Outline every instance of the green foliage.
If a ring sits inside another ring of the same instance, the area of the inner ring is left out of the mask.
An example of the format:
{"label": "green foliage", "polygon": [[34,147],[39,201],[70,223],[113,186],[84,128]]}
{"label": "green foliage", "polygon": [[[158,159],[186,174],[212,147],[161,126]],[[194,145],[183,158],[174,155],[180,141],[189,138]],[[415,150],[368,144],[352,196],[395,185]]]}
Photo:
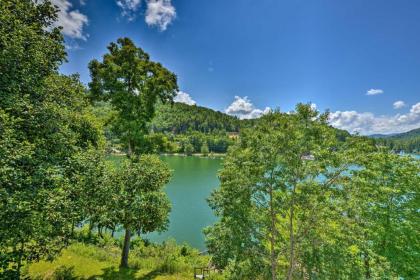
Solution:
{"label": "green foliage", "polygon": [[65,50],[63,42],[63,38],[58,28],[54,28],[53,24],[57,17],[56,11],[49,1],[35,4],[35,1],[27,0],[2,0],[0,4],[0,47],[1,51],[0,56],[0,91],[2,95],[0,101],[0,108],[9,108],[14,116],[17,114],[22,115],[29,112],[30,104],[37,100],[42,100],[43,95],[42,91],[45,78],[52,74],[55,74],[59,65],[65,60]]}
{"label": "green foliage", "polygon": [[78,216],[73,217],[72,225],[76,226],[82,221],[89,223],[89,232],[96,225],[100,235],[103,228],[115,229],[117,225],[117,221],[110,209],[111,206],[110,197],[113,193],[113,167],[105,160],[103,152],[94,149],[90,149],[77,154],[71,161],[71,170],[68,171],[75,183],[67,192],[69,197],[77,198],[72,205],[72,208],[78,210]]}
{"label": "green foliage", "polygon": [[184,153],[189,156],[193,154],[192,153],[194,152],[194,147],[191,143],[187,142],[188,143],[184,144]]}
{"label": "green foliage", "polygon": [[50,279],[51,280],[76,280],[76,278],[74,275],[74,267],[59,266],[54,272],[51,277],[46,277],[47,279],[44,278],[44,280]]}
{"label": "green foliage", "polygon": [[[180,246],[170,239],[162,244],[153,244],[147,243],[139,239],[139,242],[133,242],[132,253],[128,269],[117,269],[120,253],[120,248],[113,245],[109,245],[103,246],[78,243],[71,245],[63,251],[62,255],[57,258],[52,262],[40,261],[42,262],[32,264],[28,267],[26,275],[33,279],[58,279],[51,276],[55,274],[64,274],[70,271],[69,276],[78,279],[146,279],[178,280],[191,279],[193,274],[193,268],[198,267],[207,266],[210,260],[210,256],[201,256],[197,250],[185,245]],[[212,272],[212,279],[223,279],[221,275]],[[188,256],[181,255],[182,248],[187,248]]]}
{"label": "green foliage", "polygon": [[416,153],[420,153],[420,128],[406,132],[390,136],[374,136],[376,142],[380,145],[384,145],[397,152]]}
{"label": "green foliage", "polygon": [[74,224],[80,222],[83,215],[74,205],[79,205],[79,197],[71,194],[78,188],[80,181],[73,171],[75,159],[84,152],[93,149],[100,149],[103,144],[101,129],[91,114],[84,86],[79,81],[78,76],[65,76],[57,74],[58,67],[65,59],[63,39],[59,29],[53,25],[57,17],[57,11],[49,1],[7,0],[0,2],[0,90],[1,94],[0,105],[0,175],[1,179],[0,200],[0,275],[14,279],[19,278],[23,263],[37,260],[44,257],[52,257],[63,248],[71,237]]}
{"label": "green foliage", "polygon": [[166,229],[169,222],[168,217],[171,208],[169,200],[163,188],[169,181],[171,174],[167,165],[156,156],[152,155],[144,155],[139,157],[134,157],[124,161],[115,169],[111,173],[112,178],[110,182],[111,190],[108,197],[108,201],[104,203],[108,217],[107,220],[116,221],[112,228],[118,225],[122,225],[125,230],[125,235],[121,265],[123,267],[127,267],[131,236],[133,232],[140,233],[146,233],[154,231],[162,231]]}
{"label": "green foliage", "polygon": [[[155,106],[157,102],[165,103],[172,102],[178,89],[176,76],[158,63],[151,61],[148,54],[138,47],[128,38],[119,38],[116,43],[111,43],[108,47],[109,53],[105,54],[102,61],[93,60],[88,64],[92,79],[89,84],[90,90],[90,96],[93,101],[107,101],[113,108],[104,114],[110,116],[105,122],[109,122],[112,132],[127,149],[127,154],[130,159],[134,155],[154,152],[157,140],[149,136],[147,124],[151,121],[155,113]],[[110,214],[106,221],[115,228],[114,221],[123,225],[126,231],[121,262],[121,267],[126,267],[128,263],[128,256],[130,245],[131,231],[147,232],[157,230],[163,230],[168,222],[168,214],[170,210],[169,201],[161,188],[168,182],[170,175],[168,169],[158,158],[150,157],[135,157],[130,162],[122,164],[112,183],[115,187],[109,194],[110,198],[107,209]]]}
{"label": "green foliage", "polygon": [[213,261],[218,267],[225,268],[228,279],[390,279],[401,277],[412,279],[419,275],[415,259],[419,244],[418,239],[411,237],[418,236],[415,213],[418,214],[419,162],[409,157],[404,158],[379,150],[368,139],[346,136],[344,140],[327,123],[328,115],[313,111],[310,106],[299,104],[293,114],[272,113],[265,116],[251,129],[241,131],[240,139],[229,151],[220,174],[221,187],[212,194],[209,203],[221,220],[205,230],[209,250],[213,255]]}
{"label": "green foliage", "polygon": [[112,183],[115,189],[112,199],[111,212],[115,213],[118,223],[122,225],[127,229],[137,232],[146,233],[157,230],[160,231],[165,229],[168,223],[168,214],[170,210],[170,203],[163,189],[169,181],[171,174],[167,164],[160,160],[157,156],[151,155],[143,155],[137,159],[124,161],[120,167],[114,170],[112,178]]}
{"label": "green foliage", "polygon": [[[208,149],[208,153],[226,153],[229,147],[233,145],[237,139],[239,130],[249,128],[255,126],[259,121],[258,119],[248,120],[240,120],[235,117],[203,107],[193,105],[193,106],[181,103],[176,103],[172,104],[158,104],[155,116],[148,125],[148,130],[150,134],[146,135],[143,140],[143,149],[156,153],[185,153],[185,147],[189,142],[193,147],[192,153],[202,153],[201,148],[207,145]],[[121,151],[121,141],[115,133],[112,133],[112,121],[116,113],[107,102],[96,103],[95,112],[97,117],[101,119],[105,126],[105,131],[109,146]],[[336,136],[339,141],[344,141],[350,134],[346,131],[336,129]]]}
{"label": "green foliage", "polygon": [[[379,151],[366,156],[366,161],[363,169],[359,169],[352,172],[352,180],[349,186],[349,193],[355,198],[349,206],[355,216],[355,221],[360,227],[364,237],[358,248],[370,253],[369,257],[372,261],[385,260],[390,269],[386,273],[406,279],[416,279],[420,274],[418,253],[420,249],[419,232],[419,219],[418,215],[420,184],[420,161],[407,156],[401,156]],[[372,274],[376,271],[367,271]]]}
{"label": "green foliage", "polygon": [[134,152],[142,152],[145,133],[147,135],[147,123],[153,118],[155,111],[155,104],[159,101],[163,103],[172,102],[173,98],[178,90],[176,76],[165,68],[159,63],[154,62],[150,60],[149,55],[139,48],[128,38],[119,38],[116,43],[111,43],[108,47],[109,53],[103,56],[103,61],[92,60],[89,65],[92,80],[89,84],[91,92],[91,98],[94,100],[102,100],[109,101],[116,113],[115,118],[112,119],[112,127],[114,132],[128,149],[129,153]]}
{"label": "green foliage", "polygon": [[209,145],[208,147],[207,143],[203,143],[201,146],[201,153],[205,156],[207,156],[209,153]]}
{"label": "green foliage", "polygon": [[185,134],[191,131],[197,131],[205,134],[209,133],[230,132],[238,132],[242,123],[238,118],[207,108],[193,105],[193,106],[182,103],[175,103],[173,104],[159,105],[157,109],[157,113],[150,125],[152,130],[155,132],[171,132],[174,134]]}

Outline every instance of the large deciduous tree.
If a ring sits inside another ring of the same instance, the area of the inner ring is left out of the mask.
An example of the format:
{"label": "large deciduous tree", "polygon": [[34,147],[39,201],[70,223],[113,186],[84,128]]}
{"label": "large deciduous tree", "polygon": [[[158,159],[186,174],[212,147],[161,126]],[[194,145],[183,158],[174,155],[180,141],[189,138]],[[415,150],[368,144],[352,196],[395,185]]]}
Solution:
{"label": "large deciduous tree", "polygon": [[[262,117],[254,128],[242,131],[239,140],[229,151],[220,174],[221,187],[210,196],[210,205],[221,220],[206,230],[207,244],[217,266],[227,268],[231,279],[345,279],[382,278],[401,276],[415,275],[414,262],[418,240],[406,236],[416,236],[414,212],[418,211],[418,164],[414,160],[400,159],[395,155],[369,157],[378,149],[371,142],[358,137],[342,139],[335,129],[328,125],[328,114],[320,115],[308,105],[299,104],[292,114],[272,113]],[[389,267],[396,269],[404,266],[412,270],[402,269],[393,275]]]}
{"label": "large deciduous tree", "polygon": [[92,60],[89,65],[92,80],[89,84],[93,100],[105,100],[110,102],[112,106],[117,112],[117,116],[114,118],[113,125],[114,130],[126,146],[129,157],[132,153],[136,154],[149,151],[143,149],[148,145],[141,145],[145,140],[145,136],[147,133],[147,123],[154,117],[156,102],[172,102],[178,90],[176,76],[165,68],[159,63],[150,60],[149,55],[140,48],[139,48],[128,38],[121,38],[115,43],[111,43],[108,47],[109,52],[103,56],[103,61]]}
{"label": "large deciduous tree", "polygon": [[112,180],[114,190],[111,198],[109,210],[114,214],[114,219],[125,228],[125,235],[120,267],[127,267],[130,244],[131,232],[145,233],[165,230],[169,222],[168,217],[171,207],[167,196],[163,190],[164,186],[168,183],[171,175],[167,164],[163,162],[156,155],[144,155],[131,160],[126,160],[122,163],[121,167],[116,170]]}
{"label": "large deciduous tree", "polygon": [[102,146],[101,131],[90,114],[85,89],[76,76],[65,76],[57,74],[58,67],[65,59],[63,39],[59,28],[54,28],[53,24],[57,17],[57,11],[49,1],[13,0],[0,1],[0,162],[0,273],[12,279],[19,278],[22,265],[27,262],[32,261],[59,251],[71,236],[72,222],[77,215],[73,206],[74,202],[68,192],[78,183],[69,172],[74,157],[85,150]]}
{"label": "large deciduous tree", "polygon": [[[403,156],[382,151],[378,151],[366,155],[364,167],[352,171],[352,178],[347,187],[349,200],[347,204],[352,220],[360,229],[361,238],[357,248],[363,258],[363,269],[365,278],[380,279],[392,278],[415,279],[420,275],[419,261],[420,243],[420,220],[419,216],[420,202],[420,161],[414,159],[410,156]],[[373,267],[377,263],[386,263],[380,274]]]}
{"label": "large deciduous tree", "polygon": [[[150,60],[149,55],[136,45],[128,38],[121,38],[115,43],[111,43],[108,47],[109,52],[103,56],[102,62],[95,60],[91,61],[89,65],[92,80],[90,84],[91,96],[93,100],[104,100],[109,102],[116,113],[112,123],[114,131],[126,148],[128,157],[134,162],[124,165],[120,171],[125,177],[116,177],[121,179],[118,184],[117,194],[128,200],[123,203],[119,202],[121,216],[119,220],[125,228],[125,236],[121,263],[122,267],[128,267],[128,257],[131,235],[133,230],[147,232],[155,229],[159,229],[166,224],[169,209],[164,202],[167,198],[164,192],[151,192],[146,204],[141,201],[149,190],[159,189],[168,178],[158,159],[150,158],[152,165],[146,163],[142,158],[138,159],[139,154],[150,153],[151,144],[147,142],[148,124],[155,114],[155,107],[159,102],[163,103],[172,102],[178,90],[176,76],[165,68],[159,63]],[[141,179],[152,171],[163,180],[152,178],[148,185],[140,186],[134,179]],[[127,172],[145,172],[145,174],[132,174],[128,177]],[[139,213],[137,217],[134,213]]]}

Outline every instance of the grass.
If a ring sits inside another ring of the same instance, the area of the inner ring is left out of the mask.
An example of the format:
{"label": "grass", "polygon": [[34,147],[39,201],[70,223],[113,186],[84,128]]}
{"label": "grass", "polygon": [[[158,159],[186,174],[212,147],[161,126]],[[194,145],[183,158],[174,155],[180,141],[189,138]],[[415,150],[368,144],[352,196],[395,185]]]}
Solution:
{"label": "grass", "polygon": [[[25,268],[26,274],[30,279],[55,280],[67,280],[71,279],[90,280],[98,279],[105,280],[128,280],[132,279],[143,280],[155,279],[156,280],[184,280],[193,278],[193,267],[208,266],[210,259],[208,256],[201,256],[197,250],[185,245],[181,246],[176,244],[175,241],[168,241],[161,245],[146,243],[138,239],[130,252],[129,269],[119,269],[118,265],[121,251],[117,243],[112,244],[100,245],[81,243],[76,243],[63,250],[61,254],[53,262],[43,261],[31,264]],[[214,275],[217,279],[221,279],[219,275]]]}

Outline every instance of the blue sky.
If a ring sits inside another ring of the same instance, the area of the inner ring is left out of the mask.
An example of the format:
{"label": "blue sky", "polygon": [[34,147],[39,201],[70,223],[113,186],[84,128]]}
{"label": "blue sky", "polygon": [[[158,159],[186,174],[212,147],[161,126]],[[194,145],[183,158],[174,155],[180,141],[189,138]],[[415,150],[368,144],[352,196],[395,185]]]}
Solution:
{"label": "blue sky", "polygon": [[334,126],[363,134],[400,132],[420,127],[420,16],[420,0],[387,1],[371,0],[338,1],[334,0],[229,0],[53,0],[61,9],[58,25],[63,25],[68,49],[68,62],[60,68],[65,74],[79,72],[83,83],[89,82],[88,63],[93,58],[100,58],[106,51],[106,45],[120,37],[129,36],[153,58],[178,75],[180,92],[178,100],[212,108],[245,118],[257,117],[272,108],[289,111],[299,102],[313,102],[320,111],[328,109],[332,112],[330,121]]}

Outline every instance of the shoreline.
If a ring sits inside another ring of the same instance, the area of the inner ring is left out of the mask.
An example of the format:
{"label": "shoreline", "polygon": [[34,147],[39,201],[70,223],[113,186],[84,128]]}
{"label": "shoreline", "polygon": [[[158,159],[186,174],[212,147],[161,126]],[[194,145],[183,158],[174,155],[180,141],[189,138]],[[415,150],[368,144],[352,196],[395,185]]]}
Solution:
{"label": "shoreline", "polygon": [[183,153],[161,153],[158,155],[163,156],[174,156],[189,157],[189,156],[207,158],[221,158],[226,156],[226,153],[210,153],[206,155],[205,155],[201,153],[192,153],[191,155],[187,155]]}
{"label": "shoreline", "polygon": [[[194,153],[190,155],[187,155],[183,153],[160,153],[157,155],[162,156],[170,156],[191,157],[211,158],[222,158],[226,156],[226,153],[210,153],[207,155],[205,155],[201,153]],[[124,153],[110,153],[107,155],[114,156],[126,156],[126,154]]]}

